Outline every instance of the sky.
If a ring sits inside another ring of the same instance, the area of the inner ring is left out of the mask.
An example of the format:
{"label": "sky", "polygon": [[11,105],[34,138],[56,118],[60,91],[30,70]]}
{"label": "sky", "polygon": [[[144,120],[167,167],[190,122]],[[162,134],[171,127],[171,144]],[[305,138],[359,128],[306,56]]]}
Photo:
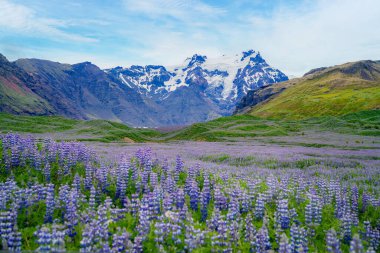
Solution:
{"label": "sky", "polygon": [[363,59],[380,60],[380,0],[211,0],[89,0],[85,1],[71,0],[0,0],[0,52],[12,61],[21,58],[41,58],[71,64],[85,61],[89,61],[103,68],[122,66],[157,64],[167,66],[179,65],[187,58],[196,53],[206,55],[210,58],[217,57],[223,54],[234,54],[251,49],[259,51],[269,64],[289,75],[299,76],[313,68],[334,65]]}

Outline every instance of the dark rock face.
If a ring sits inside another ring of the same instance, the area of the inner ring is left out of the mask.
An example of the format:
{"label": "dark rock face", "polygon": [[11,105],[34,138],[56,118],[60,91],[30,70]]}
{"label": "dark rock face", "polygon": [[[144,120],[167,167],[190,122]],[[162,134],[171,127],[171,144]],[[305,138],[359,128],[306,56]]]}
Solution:
{"label": "dark rock face", "polygon": [[[150,124],[154,124],[155,120],[150,117],[150,107],[137,92],[121,83],[94,65],[88,62],[81,63],[73,65],[68,65],[46,61],[32,59],[30,60],[19,60],[15,63],[27,71],[38,81],[32,88],[35,93],[45,98],[58,114],[70,117],[82,119],[95,119],[97,118],[121,121],[131,125]],[[145,118],[140,116],[145,113]]]}
{"label": "dark rock face", "polygon": [[304,74],[304,76],[305,76],[317,73],[322,71],[328,68],[326,67],[319,67],[321,68],[316,68],[311,70]]}
{"label": "dark rock face", "polygon": [[376,62],[367,60],[368,61],[362,61],[353,63],[340,69],[341,73],[349,75],[356,75],[356,76],[365,80],[372,81],[376,80],[380,74],[380,69],[375,67],[376,65],[377,67]]}
{"label": "dark rock face", "polygon": [[273,88],[267,86],[257,90],[252,90],[248,92],[246,96],[243,97],[239,103],[237,103],[234,113],[235,114],[243,113],[246,110],[268,99],[273,96],[278,94],[282,92],[286,88],[274,89]]}

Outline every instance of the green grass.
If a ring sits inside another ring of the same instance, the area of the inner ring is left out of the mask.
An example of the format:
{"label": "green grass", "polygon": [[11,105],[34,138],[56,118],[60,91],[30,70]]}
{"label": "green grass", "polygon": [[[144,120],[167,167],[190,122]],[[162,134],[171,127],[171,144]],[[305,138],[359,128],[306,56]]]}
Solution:
{"label": "green grass", "polygon": [[208,122],[195,124],[177,132],[168,139],[171,140],[186,140],[209,141],[224,141],[243,138],[253,138],[259,136],[282,136],[287,135],[289,131],[281,122],[261,119],[250,115],[234,115],[236,116],[224,117]]}
{"label": "green grass", "polygon": [[85,121],[69,119],[57,116],[23,116],[0,113],[0,132],[4,133],[12,131],[14,132],[29,133],[55,133],[60,132],[64,133],[68,136],[81,141],[99,141],[103,142],[120,141],[125,141],[142,142],[149,141],[151,138],[160,136],[161,134],[155,130],[147,129],[140,129],[132,128],[120,123],[104,120],[97,120]]}
{"label": "green grass", "polygon": [[298,83],[288,88],[277,96],[253,107],[249,114],[265,118],[290,119],[301,119],[331,115],[343,115],[349,113],[380,108],[380,80],[370,81],[353,76],[343,75],[338,72],[334,72],[311,79],[302,80]]}
{"label": "green grass", "polygon": [[[94,120],[88,121],[74,120],[56,116],[17,116],[8,114],[0,113],[0,132],[6,133],[12,131],[26,133],[45,133],[62,132],[64,136],[81,141],[91,141],[112,142],[117,141],[132,142],[158,142],[184,140],[201,141],[234,141],[262,137],[281,136],[302,135],[302,133],[309,130],[335,132],[344,134],[368,136],[380,136],[380,110],[372,110],[353,113],[341,116],[324,116],[301,120],[265,119],[250,115],[238,115],[220,118],[204,123],[197,123],[183,129],[164,134],[152,129],[144,129],[132,128],[120,123],[104,120]],[[313,147],[330,147],[329,144],[305,143],[302,145]]]}
{"label": "green grass", "polygon": [[6,107],[10,110],[21,113],[22,112],[26,112],[31,113],[36,112],[41,114],[45,113],[49,110],[53,110],[49,104],[43,99],[31,92],[31,91],[27,90],[21,86],[17,87],[17,89],[12,89],[11,87],[7,86],[0,79],[0,108],[5,108]]}
{"label": "green grass", "polygon": [[[170,140],[187,140],[210,141],[223,141],[257,137],[280,136],[285,136],[295,134],[302,134],[302,132],[310,130],[338,132],[337,133],[368,136],[380,136],[380,110],[372,110],[353,113],[341,116],[324,116],[301,120],[265,119],[250,115],[238,115],[220,118],[209,122],[195,124],[177,132],[171,135]],[[321,147],[325,144],[312,144],[306,144],[312,147]]]}

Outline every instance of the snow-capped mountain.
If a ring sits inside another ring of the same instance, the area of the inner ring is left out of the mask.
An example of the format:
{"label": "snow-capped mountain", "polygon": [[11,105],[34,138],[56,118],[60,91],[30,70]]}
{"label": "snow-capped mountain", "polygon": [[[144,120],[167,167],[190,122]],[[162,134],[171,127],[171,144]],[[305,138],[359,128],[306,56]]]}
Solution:
{"label": "snow-capped mountain", "polygon": [[178,66],[168,67],[152,65],[144,66],[133,66],[126,68],[119,67],[105,71],[117,78],[129,87],[134,89],[144,96],[148,97],[156,101],[164,101],[174,94],[180,87],[188,87],[197,89],[201,94],[205,96],[218,106],[225,113],[230,112],[238,101],[250,90],[254,90],[263,86],[282,81],[288,80],[287,76],[280,71],[268,65],[265,60],[261,57],[260,53],[252,50],[231,56],[223,55],[217,58],[209,58],[206,56],[196,54],[191,57],[186,59],[182,65]]}
{"label": "snow-capped mountain", "polygon": [[[50,114],[82,119],[105,119],[122,122],[132,126],[149,127],[188,125],[197,122],[201,122],[227,115],[231,115],[234,110],[235,106],[248,91],[280,81],[287,80],[286,76],[280,71],[269,66],[258,52],[251,50],[232,56],[222,56],[213,59],[202,55],[195,55],[187,59],[179,66],[167,67],[153,65],[143,66],[117,67],[112,69],[102,70],[94,64],[87,62],[70,65],[46,60],[32,59],[19,59],[14,62],[10,62],[0,54],[0,79],[6,80],[6,89],[12,91],[5,94],[15,94],[12,98],[0,93],[0,108],[8,112],[24,114]],[[33,104],[27,103],[25,97],[33,97]],[[18,87],[16,93],[13,87]]]}

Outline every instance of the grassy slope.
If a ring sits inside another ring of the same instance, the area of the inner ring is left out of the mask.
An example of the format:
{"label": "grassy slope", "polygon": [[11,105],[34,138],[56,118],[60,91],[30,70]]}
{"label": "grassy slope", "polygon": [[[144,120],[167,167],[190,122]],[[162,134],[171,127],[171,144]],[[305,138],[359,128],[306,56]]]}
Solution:
{"label": "grassy slope", "polygon": [[342,116],[328,116],[312,118],[304,120],[282,120],[274,119],[272,120],[259,118],[251,115],[238,115],[216,119],[208,122],[195,124],[184,129],[163,134],[151,129],[135,129],[119,123],[103,120],[80,121],[54,116],[17,116],[0,113],[0,132],[5,133],[11,131],[30,133],[61,132],[73,137],[71,139],[94,141],[101,141],[105,142],[114,141],[125,141],[144,142],[153,141],[157,142],[166,141],[185,140],[208,141],[223,141],[264,136],[280,136],[296,134],[300,134],[304,131],[310,130],[329,131],[357,135],[380,136],[380,110],[373,110],[349,114]]}
{"label": "grassy slope", "polygon": [[253,137],[260,136],[268,136],[287,135],[289,131],[293,131],[286,125],[284,125],[279,122],[270,120],[265,120],[249,115],[234,115],[236,116],[224,117],[204,123],[198,123],[178,131],[173,135],[167,138],[171,140],[190,140],[213,141],[218,141],[227,140],[235,138]]}
{"label": "grassy slope", "polygon": [[102,141],[104,142],[122,140],[140,142],[148,141],[152,138],[161,135],[157,131],[146,129],[135,129],[119,123],[103,120],[82,121],[69,119],[57,116],[18,116],[2,113],[0,113],[0,132],[5,133],[11,131],[30,133],[63,132],[73,137],[78,136],[74,139],[93,141]]}
{"label": "grassy slope", "polygon": [[380,81],[370,81],[362,79],[356,76],[348,76],[338,72],[334,72],[326,75],[319,76],[318,78],[304,79],[297,84],[290,87],[277,96],[252,108],[249,113],[256,116],[268,118],[302,119],[321,116],[332,115],[343,115],[349,113],[380,108]]}
{"label": "grassy slope", "polygon": [[8,108],[8,110],[18,113],[43,113],[47,111],[45,109],[52,110],[51,106],[44,100],[39,97],[33,93],[15,85],[19,91],[12,89],[6,85],[5,85],[4,81],[0,80],[0,89],[1,99],[0,106],[4,108]]}
{"label": "grassy slope", "polygon": [[372,110],[348,114],[343,116],[327,116],[312,118],[304,120],[283,120],[275,119],[271,120],[259,118],[251,115],[238,115],[220,118],[209,122],[195,124],[182,130],[178,131],[167,139],[176,140],[192,140],[219,141],[228,140],[232,137],[237,137],[274,136],[289,135],[313,129],[323,131],[330,131],[348,134],[374,136],[380,136],[380,110]]}

